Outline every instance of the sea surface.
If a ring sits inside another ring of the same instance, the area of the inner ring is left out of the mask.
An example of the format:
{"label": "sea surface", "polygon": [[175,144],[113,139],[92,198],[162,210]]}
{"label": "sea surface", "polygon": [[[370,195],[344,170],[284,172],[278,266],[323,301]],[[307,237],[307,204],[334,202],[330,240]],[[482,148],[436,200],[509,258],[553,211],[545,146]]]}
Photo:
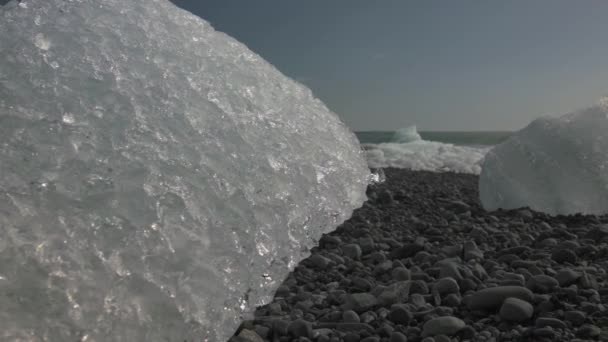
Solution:
{"label": "sea surface", "polygon": [[374,168],[387,167],[405,168],[415,170],[423,170],[441,172],[449,171],[454,172],[480,174],[484,156],[494,146],[508,139],[513,132],[501,131],[475,131],[469,132],[447,131],[427,131],[417,132],[415,125],[394,131],[371,131],[355,132],[364,149],[369,166]]}

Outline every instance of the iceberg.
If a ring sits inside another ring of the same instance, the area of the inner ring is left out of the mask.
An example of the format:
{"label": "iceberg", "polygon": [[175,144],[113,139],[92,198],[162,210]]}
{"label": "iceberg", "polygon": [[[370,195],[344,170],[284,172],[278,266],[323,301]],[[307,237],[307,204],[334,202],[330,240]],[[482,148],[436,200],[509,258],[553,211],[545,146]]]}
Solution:
{"label": "iceberg", "polygon": [[408,143],[416,141],[420,141],[423,139],[418,132],[417,128],[414,124],[413,126],[408,126],[400,129],[396,131],[391,140],[391,142],[396,143]]}
{"label": "iceberg", "polygon": [[549,117],[539,118],[501,144],[489,151],[482,163],[482,170],[479,181],[480,201],[487,210],[527,207],[553,215],[582,213],[587,214],[608,214],[608,98],[591,107],[559,117]]}
{"label": "iceberg", "polygon": [[226,341],[257,306],[267,303],[288,272],[309,253],[323,233],[331,231],[364,202],[369,170],[356,138],[335,115],[305,87],[289,79],[239,42],[211,27],[209,23],[163,0],[25,0],[0,6],[0,341]]}
{"label": "iceberg", "polygon": [[485,154],[491,148],[487,147],[459,146],[452,144],[423,140],[414,125],[397,130],[389,143],[363,144],[369,167],[373,169],[390,167],[439,172],[452,172],[477,174],[481,172],[481,162]]}

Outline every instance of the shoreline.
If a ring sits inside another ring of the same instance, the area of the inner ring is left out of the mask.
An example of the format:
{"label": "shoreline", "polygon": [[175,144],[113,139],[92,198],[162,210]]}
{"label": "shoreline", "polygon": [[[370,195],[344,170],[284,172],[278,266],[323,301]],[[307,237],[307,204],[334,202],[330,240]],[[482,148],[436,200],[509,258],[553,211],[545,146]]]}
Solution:
{"label": "shoreline", "polygon": [[272,302],[255,310],[255,320],[244,322],[230,341],[260,341],[377,342],[422,341],[426,342],[471,341],[583,341],[608,340],[608,217],[587,215],[551,216],[527,209],[487,212],[479,205],[476,175],[447,172],[443,173],[387,168],[385,182],[368,187],[369,200],[336,230],[323,236],[308,258],[302,261],[279,287]]}

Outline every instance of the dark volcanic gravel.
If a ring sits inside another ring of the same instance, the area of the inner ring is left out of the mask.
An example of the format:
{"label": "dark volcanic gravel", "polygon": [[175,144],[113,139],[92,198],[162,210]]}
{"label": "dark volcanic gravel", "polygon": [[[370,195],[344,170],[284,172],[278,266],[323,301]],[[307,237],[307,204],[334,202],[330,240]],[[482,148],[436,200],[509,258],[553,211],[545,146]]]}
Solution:
{"label": "dark volcanic gravel", "polygon": [[244,322],[231,341],[389,342],[406,341],[440,342],[459,341],[608,341],[608,216],[550,216],[527,209],[487,212],[479,206],[477,188],[478,177],[473,175],[412,171],[400,169],[385,169],[387,181],[368,189],[369,200],[335,231],[323,237],[308,259],[302,261],[279,288],[272,303],[257,309],[254,321]]}

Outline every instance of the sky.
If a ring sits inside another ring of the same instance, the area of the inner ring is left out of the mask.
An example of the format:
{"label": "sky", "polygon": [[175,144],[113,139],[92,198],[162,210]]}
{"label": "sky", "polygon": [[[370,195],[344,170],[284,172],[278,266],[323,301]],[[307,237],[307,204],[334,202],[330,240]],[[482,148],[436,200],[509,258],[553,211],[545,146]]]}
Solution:
{"label": "sky", "polygon": [[538,116],[563,114],[592,104],[608,93],[608,1],[600,0],[486,0],[417,0],[171,0],[177,5],[209,21],[217,30],[225,32],[242,42],[288,76],[304,84],[348,125],[355,130],[391,130],[415,124],[421,130],[518,130]]}
{"label": "sky", "polygon": [[519,130],[538,116],[563,114],[592,104],[608,93],[608,1],[598,0],[571,1],[567,0],[458,1],[354,0],[256,0],[173,0],[177,5],[209,21],[216,29],[227,33],[245,44],[288,76],[303,83],[347,124],[355,130],[389,130],[415,124],[422,130]]}

